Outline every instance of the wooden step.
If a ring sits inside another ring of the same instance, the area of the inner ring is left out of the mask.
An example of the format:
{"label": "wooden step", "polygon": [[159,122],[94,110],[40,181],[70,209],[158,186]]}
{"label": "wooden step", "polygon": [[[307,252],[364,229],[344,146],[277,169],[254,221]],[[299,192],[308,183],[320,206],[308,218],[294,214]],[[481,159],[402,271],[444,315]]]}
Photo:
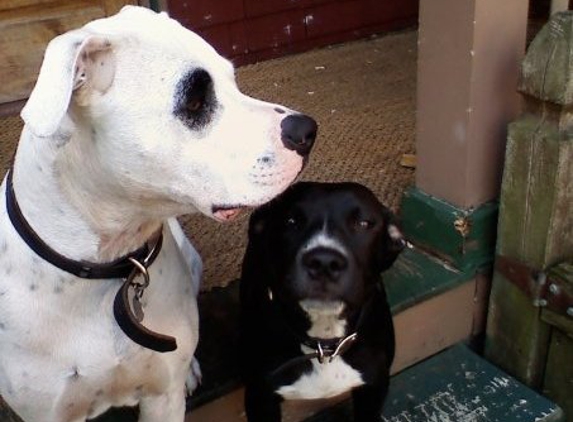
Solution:
{"label": "wooden step", "polygon": [[[566,421],[562,410],[553,403],[526,387],[471,351],[468,347],[459,344],[408,369],[392,378],[389,392],[381,421],[386,422],[518,422],[553,422]],[[351,420],[351,405],[346,402],[313,417],[305,422],[341,422]]]}

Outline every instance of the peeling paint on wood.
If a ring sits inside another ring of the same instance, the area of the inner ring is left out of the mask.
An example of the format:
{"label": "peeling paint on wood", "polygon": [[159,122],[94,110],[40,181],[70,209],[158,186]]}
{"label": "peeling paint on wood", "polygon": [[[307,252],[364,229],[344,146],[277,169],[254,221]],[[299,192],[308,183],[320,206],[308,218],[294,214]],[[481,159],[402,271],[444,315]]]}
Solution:
{"label": "peeling paint on wood", "polygon": [[401,207],[404,233],[409,240],[439,256],[461,271],[472,273],[481,268],[486,267],[493,261],[498,207],[496,202],[486,203],[475,209],[462,209],[423,192],[417,188],[410,188],[404,194]]}
{"label": "peeling paint on wood", "polygon": [[[390,384],[390,390],[381,420],[383,422],[511,422],[515,421],[530,422],[564,422],[563,411],[553,403],[516,381],[462,345],[457,345],[393,377]],[[306,422],[338,422],[350,420],[350,406],[346,404],[309,420]]]}
{"label": "peeling paint on wood", "polygon": [[[405,372],[402,376],[398,376],[391,388],[393,397],[399,391],[407,397],[390,400],[382,420],[386,422],[479,422],[492,421],[507,422],[520,420],[527,421],[557,421],[564,415],[556,406],[519,383],[470,351],[466,347],[459,345]],[[402,409],[396,413],[395,408]]]}

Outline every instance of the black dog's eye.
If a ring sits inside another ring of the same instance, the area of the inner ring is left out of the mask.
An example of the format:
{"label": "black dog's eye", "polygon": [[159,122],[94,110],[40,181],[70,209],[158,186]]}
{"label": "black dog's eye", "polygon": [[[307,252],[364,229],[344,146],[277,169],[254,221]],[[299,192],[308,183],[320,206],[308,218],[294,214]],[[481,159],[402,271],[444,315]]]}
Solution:
{"label": "black dog's eye", "polygon": [[284,218],[284,223],[287,229],[296,230],[300,229],[303,225],[305,221],[304,215],[298,211],[286,215],[285,220]]}
{"label": "black dog's eye", "polygon": [[347,221],[348,225],[354,230],[359,231],[365,231],[370,229],[374,227],[376,223],[375,219],[369,218],[369,216],[364,213],[360,208],[355,208],[349,213]]}
{"label": "black dog's eye", "polygon": [[296,218],[292,216],[291,216],[286,219],[286,226],[291,228],[295,228],[298,226],[298,222]]}
{"label": "black dog's eye", "polygon": [[364,230],[367,230],[373,227],[374,226],[374,222],[364,219],[360,219],[362,220],[358,220],[356,223],[357,228]]}

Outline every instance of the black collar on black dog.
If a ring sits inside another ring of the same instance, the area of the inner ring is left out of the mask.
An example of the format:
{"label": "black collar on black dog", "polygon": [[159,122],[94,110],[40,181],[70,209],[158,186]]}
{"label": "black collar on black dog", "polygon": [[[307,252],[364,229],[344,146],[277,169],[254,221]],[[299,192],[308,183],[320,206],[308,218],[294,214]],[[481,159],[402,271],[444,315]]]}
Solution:
{"label": "black collar on black dog", "polygon": [[337,357],[345,353],[358,339],[358,333],[355,332],[345,337],[325,340],[326,339],[316,339],[305,341],[301,343],[314,350],[313,352],[299,356],[289,360],[272,371],[272,377],[276,376],[285,371],[289,370],[298,365],[316,358],[320,364],[327,364],[332,362]]}
{"label": "black collar on black dog", "polygon": [[[353,332],[345,337],[341,337],[325,339],[310,337],[308,335],[298,333],[291,325],[286,322],[284,318],[278,318],[291,334],[294,337],[303,345],[312,350],[312,352],[303,355],[290,360],[273,371],[274,375],[303,362],[315,359],[320,363],[330,363],[337,357],[342,355],[354,345],[359,338],[358,331],[363,322],[367,310],[371,301],[368,301],[362,308],[358,317]],[[269,286],[268,293],[269,304],[276,312],[280,312],[272,291]]]}
{"label": "black collar on black dog", "polygon": [[358,339],[358,333],[356,332],[342,338],[321,339],[315,338],[308,338],[301,343],[313,350],[315,352],[305,355],[311,359],[316,357],[320,363],[330,363],[338,356],[340,356],[346,352]]}
{"label": "black collar on black dog", "polygon": [[[108,263],[95,263],[84,261],[75,261],[64,256],[55,251],[42,240],[25,219],[17,202],[13,186],[12,175],[14,170],[10,169],[7,176],[6,191],[6,205],[8,215],[13,226],[22,239],[38,256],[60,269],[81,278],[90,279],[106,279],[121,278],[125,280],[114,301],[114,314],[118,324],[127,336],[137,343],[150,349],[161,352],[174,351],[177,347],[175,338],[150,331],[139,322],[144,318],[139,300],[149,282],[147,269],[153,262],[161,250],[162,242],[162,229],[153,238],[153,242],[147,242],[139,249],[127,255]],[[133,303],[137,308],[135,316],[130,306],[128,291],[130,287],[134,289]],[[143,275],[147,281],[143,284],[134,282],[138,275]]]}

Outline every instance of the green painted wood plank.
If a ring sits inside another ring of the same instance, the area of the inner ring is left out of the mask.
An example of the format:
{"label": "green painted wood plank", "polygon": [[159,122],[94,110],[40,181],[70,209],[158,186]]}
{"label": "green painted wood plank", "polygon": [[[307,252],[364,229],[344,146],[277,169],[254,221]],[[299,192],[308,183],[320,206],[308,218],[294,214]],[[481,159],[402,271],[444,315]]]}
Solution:
{"label": "green painted wood plank", "polygon": [[[513,379],[462,345],[457,345],[437,355],[406,370],[392,378],[381,422],[511,422],[515,421],[528,422],[564,422],[563,411],[553,403]],[[310,418],[306,422],[339,422],[351,420],[349,402]]]}
{"label": "green painted wood plank", "polygon": [[462,272],[448,265],[443,261],[423,252],[416,248],[406,248],[399,257],[395,263],[383,276],[383,280],[393,314],[396,314],[423,301],[452,289],[473,278],[475,274]]}
{"label": "green painted wood plank", "polygon": [[494,202],[484,204],[476,209],[461,209],[440,199],[427,194],[415,187],[407,190],[402,199],[401,209],[404,234],[409,240],[450,262],[454,266],[463,271],[471,271],[490,265],[493,260],[497,221],[498,204]]}
{"label": "green painted wood plank", "polygon": [[485,353],[486,357],[506,371],[531,387],[540,387],[542,380],[550,334],[550,327],[540,320],[540,308],[533,306],[533,299],[529,298],[517,287],[496,271],[493,277],[486,334]]}
{"label": "green painted wood plank", "polygon": [[563,409],[569,420],[573,420],[573,339],[566,334],[558,330],[553,330],[552,337],[547,363],[543,388],[543,393],[554,400]]}

